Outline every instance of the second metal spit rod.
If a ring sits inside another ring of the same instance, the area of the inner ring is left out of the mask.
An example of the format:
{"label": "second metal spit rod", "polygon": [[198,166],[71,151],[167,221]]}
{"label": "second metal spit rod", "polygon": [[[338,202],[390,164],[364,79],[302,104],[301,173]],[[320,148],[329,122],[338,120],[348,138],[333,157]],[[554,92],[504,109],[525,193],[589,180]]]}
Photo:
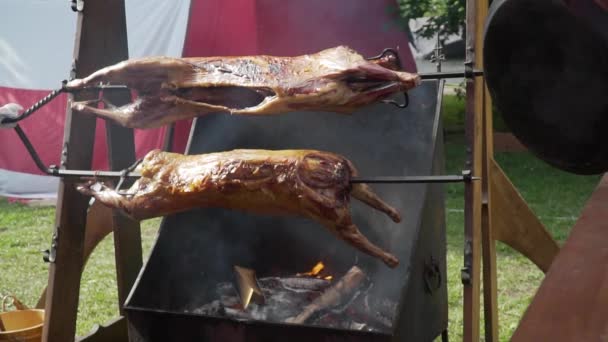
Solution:
{"label": "second metal spit rod", "polygon": [[[46,167],[42,161],[31,143],[19,125],[16,125],[15,130],[22,141],[39,170],[48,175],[65,178],[92,178],[111,179],[109,178],[119,179],[119,185],[124,180],[130,178],[137,178],[142,177],[140,173],[134,171],[135,167],[142,161],[140,160],[135,163],[130,167],[121,171],[103,171],[81,170],[72,170],[60,169],[54,166]],[[390,176],[368,177],[353,177],[350,182],[353,183],[369,183],[392,184],[433,183],[447,183],[470,182],[475,180],[479,180],[479,177],[473,177],[470,170],[464,170],[461,175],[441,175],[419,176]]]}
{"label": "second metal spit rod", "polygon": [[[452,183],[467,182],[479,180],[479,177],[472,177],[470,171],[466,170],[460,175],[442,175],[420,176],[393,176],[363,177],[353,177],[350,182],[355,183],[400,184],[425,183]],[[50,175],[67,178],[73,177],[80,178],[138,178],[142,175],[137,172],[111,171],[97,171],[75,170],[51,169]]]}

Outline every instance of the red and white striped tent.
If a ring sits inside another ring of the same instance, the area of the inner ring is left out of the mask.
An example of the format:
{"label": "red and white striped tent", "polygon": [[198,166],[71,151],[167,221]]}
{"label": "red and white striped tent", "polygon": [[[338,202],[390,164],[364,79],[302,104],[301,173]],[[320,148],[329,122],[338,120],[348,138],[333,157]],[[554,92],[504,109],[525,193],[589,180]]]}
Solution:
{"label": "red and white striped tent", "polygon": [[[406,33],[399,28],[393,15],[396,0],[305,0],[125,0],[126,8],[129,54],[132,58],[157,55],[176,56],[199,56],[264,54],[290,56],[314,52],[338,45],[347,45],[367,56],[378,55],[385,47],[399,47],[405,70],[415,71],[415,64],[411,54]],[[66,79],[71,67],[77,15],[70,9],[69,1],[43,0],[3,0],[0,24],[0,104],[15,103],[27,108],[60,85],[61,80]],[[0,196],[20,198],[47,198],[56,196],[57,179],[41,175],[14,131],[10,129],[0,129]],[[62,95],[20,124],[34,145],[45,164],[58,164],[63,136],[66,96]],[[141,157],[149,150],[160,147],[164,138],[165,128],[149,130],[135,130],[136,156]],[[93,164],[94,169],[107,169],[107,155],[103,120],[97,125]],[[189,131],[190,122],[181,122],[176,125],[174,147],[175,151],[183,151]]]}

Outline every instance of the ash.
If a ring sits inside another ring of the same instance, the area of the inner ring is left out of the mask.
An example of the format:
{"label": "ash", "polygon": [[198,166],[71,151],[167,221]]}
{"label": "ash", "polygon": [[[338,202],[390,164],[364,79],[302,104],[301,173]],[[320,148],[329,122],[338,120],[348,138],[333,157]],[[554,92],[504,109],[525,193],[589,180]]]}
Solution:
{"label": "ash", "polygon": [[[282,323],[288,318],[298,315],[306,305],[310,303],[332,285],[331,281],[321,279],[305,277],[268,277],[258,279],[259,285],[264,294],[265,304],[250,303],[247,308],[243,310],[237,291],[232,283],[227,282],[219,283],[216,288],[217,299],[200,307],[188,311],[195,314],[245,320],[258,320],[278,323]],[[372,298],[371,291],[373,284],[367,283],[344,300],[338,305],[321,311],[309,318],[305,324],[341,329],[389,333],[392,326],[392,321],[396,308],[396,303],[386,299]]]}

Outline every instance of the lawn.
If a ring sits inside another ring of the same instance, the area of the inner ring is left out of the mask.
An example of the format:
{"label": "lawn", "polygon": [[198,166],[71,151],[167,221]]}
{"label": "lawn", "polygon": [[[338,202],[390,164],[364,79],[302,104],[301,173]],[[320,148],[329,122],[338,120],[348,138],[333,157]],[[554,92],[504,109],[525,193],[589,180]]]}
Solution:
{"label": "lawn", "polygon": [[[41,250],[48,248],[54,224],[54,208],[33,208],[0,199],[0,294],[13,293],[29,305],[34,305],[47,281],[47,265],[42,261]],[[551,168],[526,153],[498,153],[496,159],[521,192],[532,208],[556,239],[563,243],[586,200],[599,180],[598,176],[587,177],[572,175]],[[500,341],[508,340],[542,279],[543,275],[531,262],[499,242],[497,248]],[[108,238],[102,242],[89,261],[82,277],[77,331],[79,335],[85,334],[97,323],[102,323],[117,314],[117,301],[112,238]],[[449,326],[450,340],[460,342],[462,330],[462,286],[460,280],[460,270],[462,266],[463,240],[463,185],[454,184],[446,187],[448,288],[449,296]],[[464,164],[464,150],[461,135],[449,134],[446,139],[446,172],[459,173]],[[144,248],[146,256],[155,238],[159,219],[143,221],[142,229]]]}

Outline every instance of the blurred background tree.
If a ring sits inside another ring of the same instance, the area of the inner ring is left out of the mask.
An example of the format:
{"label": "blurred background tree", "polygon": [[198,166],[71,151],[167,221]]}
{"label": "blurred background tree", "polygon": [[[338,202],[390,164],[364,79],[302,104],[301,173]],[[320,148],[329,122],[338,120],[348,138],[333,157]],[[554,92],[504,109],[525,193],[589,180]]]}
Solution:
{"label": "blurred background tree", "polygon": [[465,0],[397,0],[399,14],[403,21],[404,26],[408,25],[409,19],[428,18],[428,20],[418,29],[414,33],[425,38],[433,38],[438,34],[439,38],[442,43],[446,40],[449,35],[456,34],[462,36],[464,29],[466,2]]}

